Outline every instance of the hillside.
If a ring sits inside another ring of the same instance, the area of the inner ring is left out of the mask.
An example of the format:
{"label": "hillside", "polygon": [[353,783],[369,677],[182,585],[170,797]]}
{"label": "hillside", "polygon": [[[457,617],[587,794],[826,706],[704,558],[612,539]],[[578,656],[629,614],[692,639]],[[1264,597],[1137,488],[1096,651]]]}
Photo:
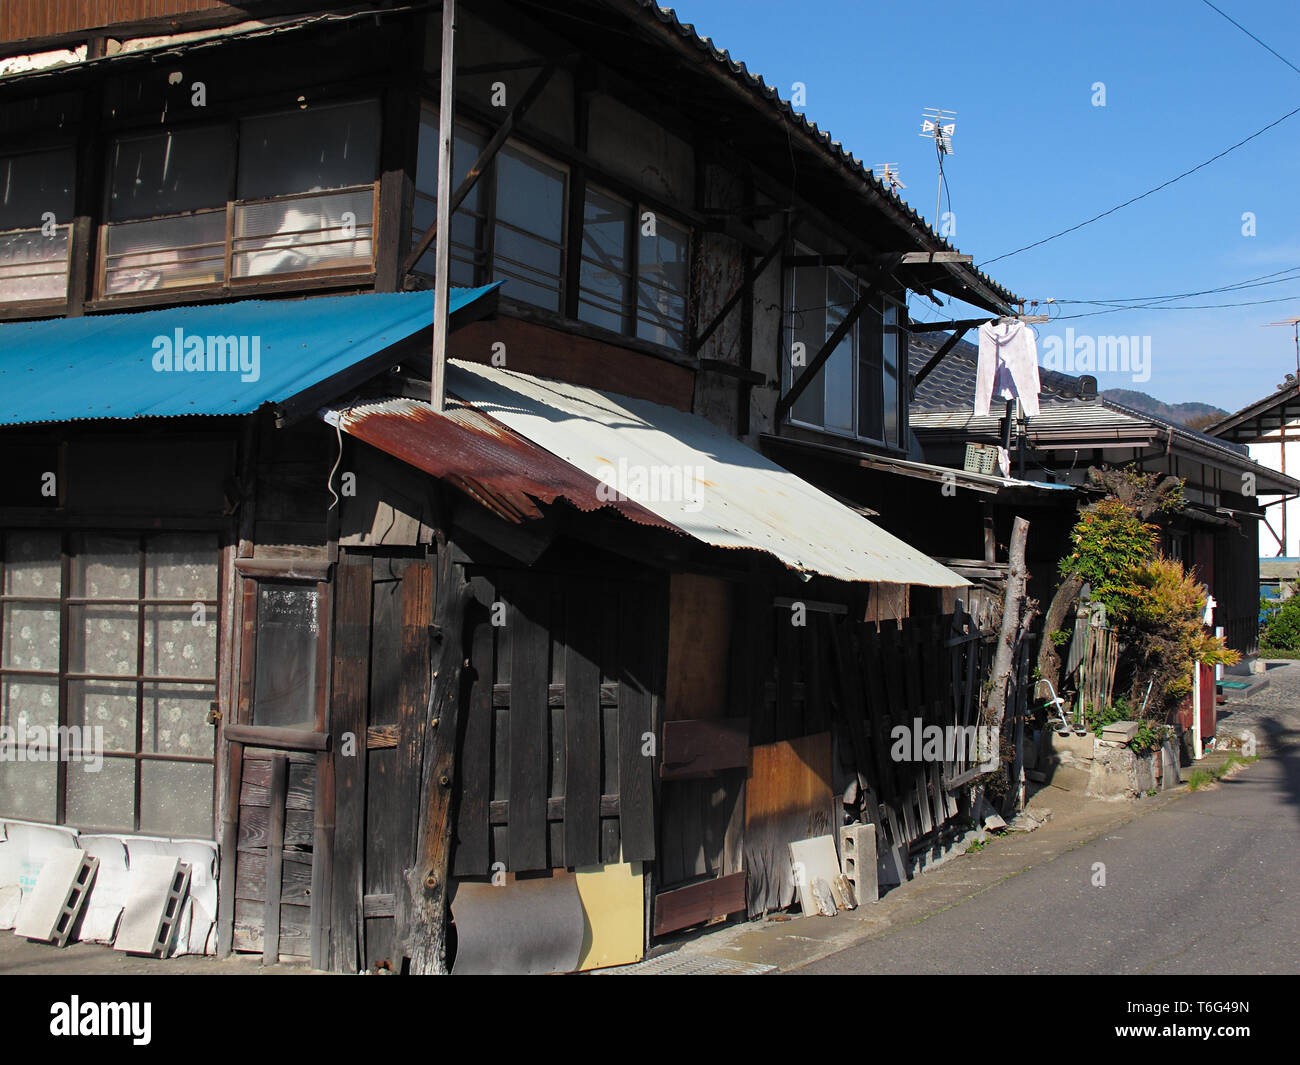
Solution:
{"label": "hillside", "polygon": [[1227,411],[1209,404],[1197,402],[1187,402],[1172,404],[1161,401],[1144,392],[1119,388],[1102,390],[1101,395],[1131,408],[1185,425],[1200,427],[1226,415]]}

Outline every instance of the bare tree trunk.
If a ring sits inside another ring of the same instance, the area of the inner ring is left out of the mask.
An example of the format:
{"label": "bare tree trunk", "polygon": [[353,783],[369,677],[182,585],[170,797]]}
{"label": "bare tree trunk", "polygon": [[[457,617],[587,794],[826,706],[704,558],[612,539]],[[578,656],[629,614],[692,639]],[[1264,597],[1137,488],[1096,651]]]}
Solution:
{"label": "bare tree trunk", "polygon": [[1009,687],[1016,660],[1026,593],[1027,570],[1025,556],[1029,523],[1018,515],[1014,520],[1009,550],[1010,569],[1004,599],[1000,631],[991,670],[992,684],[983,719],[998,733],[1005,717]]}
{"label": "bare tree trunk", "polygon": [[1050,636],[1061,628],[1067,615],[1081,591],[1083,583],[1081,578],[1074,576],[1065,579],[1056,590],[1049,605],[1043,627],[1043,640],[1038,659],[1038,666],[1041,678],[1050,682],[1054,692],[1059,694],[1061,661],[1059,653]]}
{"label": "bare tree trunk", "polygon": [[438,565],[435,592],[434,639],[440,644],[433,658],[434,671],[425,730],[422,776],[419,799],[420,809],[414,864],[405,872],[408,892],[404,926],[398,932],[405,935],[411,974],[446,974],[446,890],[452,821],[452,805],[461,694],[461,676],[466,663],[464,656],[464,624],[471,591],[462,568],[452,561],[450,548],[440,532],[438,543]]}

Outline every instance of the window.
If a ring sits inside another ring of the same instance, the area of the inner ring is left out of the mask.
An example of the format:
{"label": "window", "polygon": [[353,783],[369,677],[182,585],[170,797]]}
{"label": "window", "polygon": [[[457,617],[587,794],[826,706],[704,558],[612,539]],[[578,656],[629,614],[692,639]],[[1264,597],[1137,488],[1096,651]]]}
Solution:
{"label": "window", "polygon": [[108,217],[103,238],[100,291],[105,295],[207,285],[270,276],[373,269],[374,184],[378,166],[379,111],[377,102],[365,101],[255,117],[238,122],[118,138],[111,148]]}
{"label": "window", "polygon": [[[867,308],[840,342],[812,382],[794,403],[789,416],[793,422],[900,448],[903,434],[902,359],[897,303],[884,299]],[[787,273],[789,314],[788,351],[802,350],[803,366],[792,366],[786,375],[786,388],[799,377],[856,304],[864,287],[857,279],[838,269],[823,267],[795,267]]]}
{"label": "window", "polygon": [[316,585],[279,581],[258,581],[257,602],[255,670],[252,724],[259,726],[313,728],[316,720],[317,697],[316,684],[320,642],[320,594]]}
{"label": "window", "polygon": [[[555,312],[562,311],[565,256],[565,229],[568,170],[512,141],[506,142],[452,219],[450,284],[472,285],[505,280],[504,295]],[[415,241],[433,224],[436,216],[438,132],[438,115],[427,108],[422,116],[413,235]],[[457,125],[453,145],[452,187],[458,186],[482,150],[487,138],[474,129]],[[416,272],[431,276],[435,265],[432,245],[415,267]]]}
{"label": "window", "polygon": [[105,830],[212,838],[213,828],[214,731],[206,716],[216,695],[219,569],[217,535],[205,533],[102,534],[15,530],[0,535],[0,720],[12,742],[0,760],[0,815]]}
{"label": "window", "polygon": [[0,302],[67,299],[75,156],[72,147],[0,157]]}
{"label": "window", "polygon": [[642,205],[631,204],[590,184],[585,195],[578,310],[580,320],[680,350],[684,349],[689,231]]}

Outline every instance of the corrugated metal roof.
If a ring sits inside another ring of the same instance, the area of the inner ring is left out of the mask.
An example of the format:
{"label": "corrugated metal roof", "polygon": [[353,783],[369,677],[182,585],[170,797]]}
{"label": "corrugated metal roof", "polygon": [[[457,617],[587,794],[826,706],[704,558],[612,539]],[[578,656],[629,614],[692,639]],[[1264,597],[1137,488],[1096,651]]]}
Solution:
{"label": "corrugated metal roof", "polygon": [[561,498],[586,512],[609,506],[633,522],[683,532],[633,500],[600,500],[597,481],[471,406],[451,398],[440,416],[429,403],[409,398],[393,398],[373,403],[329,409],[323,413],[324,420],[350,435],[453,485],[505,520],[515,523],[542,517],[537,503],[552,503]]}
{"label": "corrugated metal roof", "polygon": [[846,581],[882,581],[940,587],[963,587],[968,581],[697,416],[639,399],[452,359],[447,374],[448,391],[596,480],[601,495],[624,493],[661,518],[703,542],[719,547],[763,550],[793,569]]}
{"label": "corrugated metal roof", "polygon": [[[0,325],[0,425],[107,418],[248,414],[267,403],[279,403],[322,383],[432,325],[434,293],[426,291],[178,307],[130,314],[76,317]],[[457,313],[494,289],[495,285],[474,289],[453,289],[449,298],[450,313]],[[202,369],[158,369],[179,338],[183,362]],[[234,337],[241,360],[239,372],[214,367],[230,362],[225,341]],[[192,357],[197,339],[202,358]]]}

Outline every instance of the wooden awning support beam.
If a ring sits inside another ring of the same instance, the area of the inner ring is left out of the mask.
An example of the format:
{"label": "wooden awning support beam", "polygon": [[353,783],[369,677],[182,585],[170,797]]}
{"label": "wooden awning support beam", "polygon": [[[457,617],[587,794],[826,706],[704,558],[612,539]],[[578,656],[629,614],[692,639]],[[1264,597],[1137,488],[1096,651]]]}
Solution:
{"label": "wooden awning support beam", "polygon": [[953,332],[950,336],[912,379],[912,386],[914,390],[930,374],[965,335],[970,327],[967,326]]}
{"label": "wooden awning support beam", "polygon": [[[511,108],[453,194],[451,200],[450,208],[452,215],[459,208],[506,141],[513,133],[524,116],[545,88],[557,66],[556,61],[550,60],[546,64]],[[425,253],[437,234],[436,220],[424,233],[408,255],[403,265],[403,272],[410,272]]]}
{"label": "wooden awning support beam", "polygon": [[889,278],[888,274],[882,272],[869,286],[798,378],[794,380],[790,389],[777,403],[775,417],[778,422],[782,419],[814,379],[820,370],[863,313],[880,292]]}
{"label": "wooden awning support beam", "polygon": [[690,353],[693,357],[698,353],[744,296],[747,289],[751,287],[775,259],[785,245],[787,236],[783,233],[766,250],[754,269],[752,277],[740,284],[701,333],[692,340]]}

